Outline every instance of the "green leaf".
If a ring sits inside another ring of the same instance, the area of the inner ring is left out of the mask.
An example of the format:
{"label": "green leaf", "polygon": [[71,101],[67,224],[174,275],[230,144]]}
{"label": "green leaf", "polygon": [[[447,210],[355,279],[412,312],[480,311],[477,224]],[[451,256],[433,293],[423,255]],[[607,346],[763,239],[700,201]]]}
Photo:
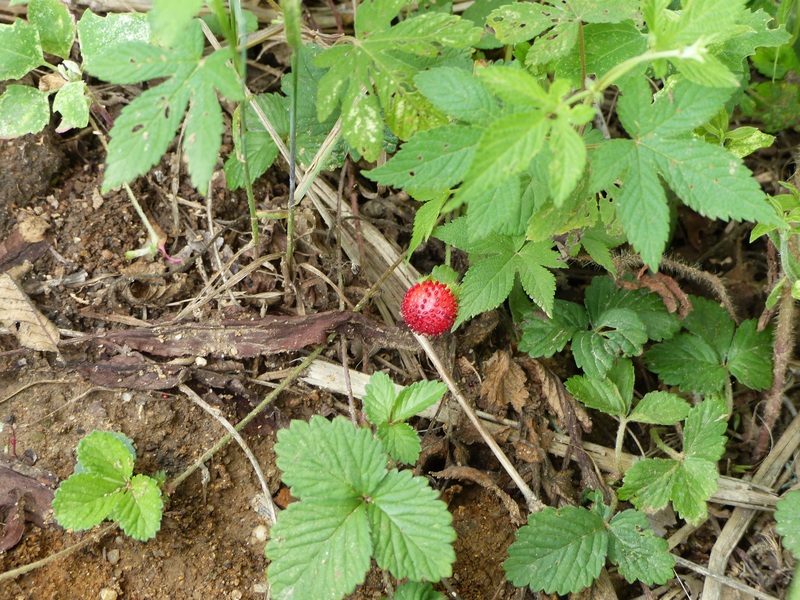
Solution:
{"label": "green leaf", "polygon": [[563,349],[576,333],[589,327],[588,317],[584,308],[577,304],[563,300],[555,299],[552,318],[543,319],[532,317],[522,325],[523,334],[519,346],[520,350],[528,353],[533,357],[550,357]]}
{"label": "green leaf", "polygon": [[421,72],[413,79],[419,90],[432,104],[435,108],[447,115],[464,122],[478,124],[485,124],[494,119],[498,113],[497,103],[482,82],[470,72],[463,69],[452,67],[441,67]]}
{"label": "green leaf", "polygon": [[347,142],[369,161],[374,161],[381,151],[384,137],[383,115],[394,133],[402,139],[409,139],[414,133],[445,124],[446,120],[416,89],[413,78],[425,63],[422,59],[436,59],[443,47],[464,48],[479,40],[482,32],[468,21],[462,21],[457,16],[435,12],[419,14],[391,25],[391,21],[402,7],[400,2],[382,3],[379,11],[374,2],[360,4],[356,16],[356,39],[352,47],[333,47],[320,54],[315,61],[318,67],[332,67],[320,81],[317,106],[320,119],[326,119],[338,105],[342,105],[342,131]]}
{"label": "green leaf", "polygon": [[630,413],[628,420],[636,422],[660,425],[672,425],[685,419],[691,407],[687,401],[673,393],[662,391],[654,391],[646,394]]}
{"label": "green leaf", "polygon": [[154,0],[151,8],[147,14],[152,33],[163,45],[169,47],[187,28],[203,6],[203,0]]}
{"label": "green leaf", "polygon": [[495,9],[489,16],[487,23],[494,31],[498,39],[505,44],[516,44],[527,41],[538,35],[552,25],[552,21],[546,7],[538,3],[516,3]]}
{"label": "green leaf", "polygon": [[314,498],[291,504],[278,517],[277,523],[271,528],[271,538],[266,547],[266,555],[271,562],[267,570],[267,578],[270,583],[272,597],[276,600],[288,600],[294,598],[312,598],[322,600],[338,600],[353,591],[356,585],[362,582],[369,567],[372,544],[370,538],[365,504],[359,498],[339,499]]}
{"label": "green leaf", "polygon": [[140,474],[133,477],[128,486],[113,510],[112,517],[119,522],[121,528],[128,536],[136,540],[145,541],[153,538],[160,529],[163,505],[160,490],[156,481],[150,477]]}
{"label": "green leaf", "polygon": [[663,459],[647,459],[637,462],[626,472],[623,485],[619,492],[619,498],[623,500],[630,499],[636,507],[657,510],[664,506],[671,500],[675,509],[681,517],[692,523],[702,522],[707,513],[706,502],[717,487],[717,474],[716,463],[722,455],[725,447],[726,411],[724,400],[720,397],[712,396],[690,410],[684,433],[684,450],[679,460]]}
{"label": "green leaf", "polygon": [[60,484],[55,493],[52,505],[55,517],[59,524],[66,529],[81,530],[89,529],[100,523],[108,517],[122,498],[125,481],[115,481],[98,475],[86,473],[79,473],[71,476]]}
{"label": "green leaf", "polygon": [[383,185],[390,185],[402,188],[413,195],[421,192],[442,191],[447,190],[460,182],[472,162],[481,132],[476,129],[458,125],[448,125],[420,133],[404,144],[396,154],[383,165],[366,173],[367,177]]}
{"label": "green leaf", "polygon": [[448,389],[446,384],[440,381],[421,381],[412,384],[404,388],[398,395],[392,411],[392,422],[404,421],[440,401]]}
{"label": "green leaf", "polygon": [[31,0],[28,7],[28,18],[31,24],[35,26],[38,31],[41,42],[42,51],[64,58],[69,58],[71,49],[75,38],[76,27],[74,18],[66,4],[61,0]]}
{"label": "green leaf", "polygon": [[548,125],[545,113],[538,110],[527,110],[506,115],[492,122],[484,131],[478,144],[476,155],[482,159],[470,167],[462,186],[455,196],[462,200],[475,197],[527,168],[533,158],[543,147]]}
{"label": "green leaf", "polygon": [[379,438],[384,444],[388,453],[395,460],[407,464],[414,464],[418,459],[421,449],[421,445],[418,434],[411,426],[406,423],[398,423],[392,424],[385,422],[381,422],[377,427],[376,433]]}
{"label": "green leaf", "polygon": [[[641,32],[633,21],[628,20],[617,23],[607,23],[587,24],[583,26],[585,62],[585,72],[589,74],[593,73],[599,79],[614,67],[627,60],[644,54],[647,50],[647,35]],[[582,67],[579,53],[570,53],[560,60],[556,69],[559,77],[569,77],[576,85],[580,85],[582,72]],[[643,63],[632,70],[632,73],[643,73],[647,65]]]}
{"label": "green leaf", "polygon": [[104,17],[97,16],[91,10],[86,9],[77,26],[81,50],[83,68],[91,72],[96,58],[99,54],[110,51],[112,47],[127,42],[136,42],[147,43],[150,38],[150,30],[146,14],[137,13],[111,13]]}
{"label": "green leaf", "polygon": [[574,397],[586,406],[614,416],[625,417],[629,411],[630,399],[623,397],[617,386],[608,379],[595,379],[584,376],[574,376],[565,381],[565,387]]}
{"label": "green leaf", "polygon": [[407,578],[415,581],[426,580],[437,581],[452,574],[452,565],[455,559],[452,543],[457,537],[451,524],[452,518],[445,505],[423,477],[412,477],[411,472],[391,470],[386,476],[372,495],[372,502],[366,504],[376,560],[380,568],[387,569],[398,579]]}
{"label": "green leaf", "polygon": [[662,381],[668,385],[678,385],[682,391],[695,391],[699,393],[709,393],[723,389],[727,373],[717,352],[703,339],[692,334],[682,333],[667,341],[653,346],[646,355],[645,360],[648,369],[656,373]]}
{"label": "green leaf", "polygon": [[739,127],[726,133],[726,149],[739,158],[743,158],[760,149],[771,147],[775,140],[775,137],[762,132],[754,127]]}
{"label": "green leaf", "polygon": [[645,78],[629,79],[619,104],[618,115],[632,140],[616,140],[600,145],[593,155],[594,178],[606,180],[612,172],[624,182],[618,204],[618,215],[628,238],[650,267],[656,269],[667,242],[669,218],[666,196],[658,178],[659,174],[686,205],[708,217],[773,222],[776,216],[770,209],[758,184],[739,159],[722,148],[705,143],[691,137],[693,129],[714,116],[728,99],[730,92],[680,81],[649,103],[649,89]]}
{"label": "green leaf", "polygon": [[[577,332],[573,339],[572,350],[576,363],[587,376],[596,379],[603,379],[614,364],[618,355],[637,356],[642,353],[643,345],[647,340],[647,334],[645,326],[633,310],[620,308],[611,308],[601,313],[592,323],[592,330]],[[589,302],[590,295],[587,293],[587,307],[591,320],[592,306]]]}
{"label": "green leaf", "polygon": [[[261,176],[274,162],[279,152],[276,144],[257,116],[254,108],[248,102],[245,121],[245,135],[246,157],[251,183]],[[224,167],[228,189],[237,189],[245,187],[245,176],[243,163],[245,158],[241,150],[241,141],[238,135],[238,120],[242,118],[239,106],[234,114],[233,133],[235,150],[226,161]],[[288,124],[281,117],[286,115],[285,99],[277,94],[256,95],[250,102],[256,102],[279,133],[288,132]]]}
{"label": "green leaf", "polygon": [[603,519],[586,509],[570,506],[566,506],[557,511],[551,507],[530,515],[527,524],[518,531],[516,540],[508,549],[508,559],[502,564],[508,579],[517,587],[530,586],[532,590],[560,594],[575,593],[589,586],[598,577],[605,562],[609,542]]}
{"label": "green leaf", "polygon": [[769,388],[772,384],[772,353],[773,355],[771,329],[767,328],[761,332],[757,331],[757,321],[752,319],[743,322],[736,330],[727,354],[727,365],[729,370],[741,383],[754,390],[761,390]]}
{"label": "green leaf", "polygon": [[369,382],[365,388],[365,394],[363,398],[363,407],[369,421],[375,425],[379,425],[382,423],[388,423],[391,419],[393,409],[397,395],[395,385],[387,374],[380,372],[374,372],[370,378]]}
{"label": "green leaf", "polygon": [[283,481],[292,488],[292,494],[300,499],[311,498],[350,499],[373,493],[384,476],[387,462],[382,445],[367,429],[356,430],[351,423],[342,417],[329,421],[320,416],[315,416],[308,422],[294,420],[288,429],[280,430],[275,448],[277,456],[276,464],[284,473]]}
{"label": "green leaf", "polygon": [[708,345],[712,347],[720,359],[724,358],[729,348],[734,335],[735,325],[726,310],[713,300],[691,296],[692,310],[684,320],[683,325],[688,331],[704,340]]}
{"label": "green leaf", "polygon": [[508,235],[513,236],[524,233],[523,225],[530,219],[532,206],[530,202],[526,202],[521,193],[519,176],[511,176],[496,186],[470,199],[467,214],[468,231],[471,238],[477,240],[483,239],[492,234]]}
{"label": "green leaf", "polygon": [[795,557],[800,556],[800,491],[794,490],[787,493],[785,497],[777,503],[775,515],[776,525],[776,532],[783,536],[783,545],[790,550]]}
{"label": "green leaf", "polygon": [[69,82],[59,89],[55,96],[53,103],[53,112],[59,112],[62,116],[61,122],[56,129],[56,133],[63,133],[74,128],[83,128],[88,124],[90,100],[87,96],[87,85],[82,81]]}
{"label": "green leaf", "polygon": [[408,250],[409,255],[424,242],[428,240],[437,224],[442,209],[449,197],[449,193],[444,192],[437,195],[432,199],[423,204],[417,211],[414,218],[414,223],[412,236]]}
{"label": "green leaf", "polygon": [[443,600],[443,595],[434,590],[430,583],[421,583],[408,581],[398,587],[394,594],[395,600]]}
{"label": "green leaf", "polygon": [[119,487],[124,485],[132,476],[135,456],[131,452],[124,442],[111,432],[93,431],[79,442],[77,449],[77,459],[82,472],[100,477],[114,483]]}
{"label": "green leaf", "polygon": [[618,565],[621,574],[631,583],[640,581],[646,585],[663,584],[673,577],[674,557],[670,554],[667,541],[654,535],[646,516],[642,513],[634,510],[626,510],[614,516],[609,525],[609,540],[608,555],[611,562]]}
{"label": "green leaf", "polygon": [[573,191],[584,171],[586,160],[586,148],[583,140],[566,119],[560,118],[554,120],[551,127],[549,144],[554,158],[550,164],[550,183],[552,200],[556,206],[560,206]]}
{"label": "green leaf", "polygon": [[208,57],[203,57],[203,38],[198,21],[194,20],[173,48],[168,50],[139,42],[127,42],[114,46],[94,58],[91,69],[94,74],[113,83],[131,83],[157,77],[169,77],[165,82],[144,92],[125,107],[112,128],[103,187],[104,192],[145,173],[160,160],[172,141],[189,105],[183,145],[193,183],[201,194],[205,194],[215,166],[221,140],[221,111],[213,88],[230,95],[232,100],[241,100],[243,96],[232,68],[224,66],[232,56],[230,48],[219,49]]}
{"label": "green leaf", "polygon": [[534,302],[544,309],[546,313],[551,314],[553,305],[555,288],[555,278],[547,268],[560,268],[565,265],[558,260],[559,255],[551,249],[551,242],[531,242],[516,251],[514,241],[508,237],[495,236],[486,239],[486,248],[491,250],[491,254],[484,257],[473,257],[470,266],[462,282],[459,313],[456,322],[456,326],[475,315],[495,308],[509,296],[517,271],[524,289]]}
{"label": "green leaf", "polygon": [[0,80],[15,80],[20,79],[31,70],[43,64],[44,60],[38,32],[36,28],[20,19],[16,19],[12,25],[0,25]]}
{"label": "green leaf", "polygon": [[43,129],[49,121],[50,115],[50,107],[48,101],[47,94],[29,86],[17,85],[8,85],[5,92],[0,97],[0,139],[8,139],[22,136],[31,133],[37,133]]}
{"label": "green leaf", "polygon": [[728,417],[724,400],[720,397],[710,396],[698,405],[692,408],[686,420],[684,434],[684,454],[688,457],[701,459],[715,463],[722,457],[725,449],[725,434]]}
{"label": "green leaf", "polygon": [[657,341],[671,337],[681,327],[681,323],[674,314],[669,313],[658,295],[641,289],[635,290],[630,290],[623,288],[617,289],[616,285],[612,279],[607,277],[598,277],[593,279],[586,293],[587,300],[587,306],[592,306],[592,314],[599,314],[600,310],[612,308],[628,309],[634,311],[646,328],[648,338]]}

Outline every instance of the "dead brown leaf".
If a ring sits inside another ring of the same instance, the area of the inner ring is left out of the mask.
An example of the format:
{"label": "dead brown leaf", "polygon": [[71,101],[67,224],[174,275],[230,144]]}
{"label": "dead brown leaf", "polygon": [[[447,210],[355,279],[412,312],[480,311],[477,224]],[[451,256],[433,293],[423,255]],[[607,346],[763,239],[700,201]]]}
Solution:
{"label": "dead brown leaf", "polygon": [[51,322],[37,309],[17,283],[8,273],[1,273],[0,278],[0,322],[9,329],[23,347],[40,351],[58,352],[58,344],[60,340],[60,334],[57,327]]}
{"label": "dead brown leaf", "polygon": [[504,411],[509,403],[517,412],[521,412],[529,396],[526,386],[526,377],[524,371],[511,357],[510,352],[499,350],[488,361],[485,368],[485,378],[481,387],[481,396],[487,404],[487,409],[491,412],[500,413]]}
{"label": "dead brown leaf", "polygon": [[592,424],[589,416],[584,409],[567,391],[560,379],[538,361],[523,357],[525,367],[530,372],[532,377],[541,386],[541,395],[546,401],[557,418],[560,427],[566,429],[567,417],[569,413],[573,413],[585,431],[590,431]]}
{"label": "dead brown leaf", "polygon": [[15,460],[0,457],[0,523],[4,524],[0,529],[0,552],[4,552],[15,546],[23,536],[26,522],[31,522],[42,528],[53,521],[51,507],[56,481],[55,477],[36,468],[29,467]]}

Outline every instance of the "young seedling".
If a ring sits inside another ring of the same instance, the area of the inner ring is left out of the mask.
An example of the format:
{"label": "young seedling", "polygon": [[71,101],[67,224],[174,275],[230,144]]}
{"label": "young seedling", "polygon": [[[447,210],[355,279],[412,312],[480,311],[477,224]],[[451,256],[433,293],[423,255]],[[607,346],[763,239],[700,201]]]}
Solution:
{"label": "young seedling", "polygon": [[119,433],[95,431],[78,442],[76,471],[56,489],[52,506],[57,522],[66,529],[83,530],[93,527],[106,519],[117,521],[124,532],[133,539],[144,541],[153,538],[160,528],[163,505],[160,486],[163,482],[163,473],[153,478],[142,474],[132,475],[136,456],[131,440]]}

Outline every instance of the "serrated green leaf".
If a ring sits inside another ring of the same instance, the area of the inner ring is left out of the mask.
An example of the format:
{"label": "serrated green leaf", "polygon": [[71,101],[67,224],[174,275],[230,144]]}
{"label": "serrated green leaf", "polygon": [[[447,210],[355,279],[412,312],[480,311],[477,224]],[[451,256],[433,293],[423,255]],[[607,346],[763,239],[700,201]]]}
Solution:
{"label": "serrated green leaf", "polygon": [[552,19],[546,11],[546,7],[538,3],[517,3],[501,7],[493,11],[486,20],[488,26],[492,27],[498,39],[505,44],[517,44],[531,39],[552,26]]}
{"label": "serrated green leaf", "polygon": [[140,474],[133,477],[113,510],[111,516],[118,521],[121,528],[128,536],[136,540],[145,541],[153,538],[160,529],[163,505],[160,490],[156,481],[150,477]]}
{"label": "serrated green leaf", "polygon": [[727,353],[727,365],[729,370],[741,383],[754,390],[761,390],[769,388],[772,384],[772,357],[773,353],[771,329],[767,328],[761,332],[757,331],[757,321],[752,319],[743,322],[736,330]]}
{"label": "serrated green leaf", "polygon": [[383,443],[387,451],[394,460],[407,464],[414,464],[418,459],[421,449],[421,445],[418,434],[411,426],[406,423],[398,423],[392,424],[383,422],[377,426],[376,434]]}
{"label": "serrated green leaf", "polygon": [[663,584],[673,577],[674,557],[670,554],[667,541],[654,535],[646,516],[642,513],[634,510],[626,510],[614,516],[609,525],[609,540],[608,555],[611,562],[618,565],[621,574],[631,583],[640,581],[646,585]]}
{"label": "serrated green leaf", "polygon": [[383,185],[390,185],[402,188],[414,196],[417,191],[446,191],[461,181],[473,159],[481,133],[480,130],[458,125],[449,125],[420,133],[403,145],[393,157],[383,165],[366,173],[367,177]]}
{"label": "serrated green leaf", "polygon": [[574,397],[586,406],[614,416],[623,417],[627,415],[631,398],[624,398],[615,384],[607,379],[595,379],[584,376],[574,376],[565,381],[565,387]]}
{"label": "serrated green leaf", "polygon": [[289,600],[293,598],[313,598],[321,600],[338,600],[353,591],[358,584],[362,582],[369,567],[372,544],[370,538],[365,503],[358,498],[340,499],[314,498],[291,504],[279,514],[277,522],[271,529],[271,538],[266,547],[266,555],[271,562],[267,570],[267,578],[270,583],[272,597],[276,600]]}
{"label": "serrated green leaf", "polygon": [[5,92],[0,96],[0,139],[8,139],[22,136],[31,133],[37,133],[43,129],[49,121],[50,115],[50,109],[47,94],[29,86],[17,85],[8,85]]}
{"label": "serrated green leaf", "polygon": [[94,431],[79,441],[77,449],[77,459],[83,473],[94,475],[105,479],[119,486],[124,486],[133,474],[134,456],[125,444],[112,432]]}
{"label": "serrated green leaf", "polygon": [[382,372],[374,372],[365,388],[365,393],[363,399],[363,407],[367,417],[372,424],[377,425],[383,423],[388,423],[392,417],[392,410],[394,406],[397,394],[395,386],[390,377],[386,374]]}
{"label": "serrated green leaf", "polygon": [[169,47],[185,30],[203,6],[203,0],[154,0],[150,9],[147,14],[152,33],[163,45]]}
{"label": "serrated green leaf", "polygon": [[484,124],[495,118],[498,113],[497,103],[481,81],[471,73],[463,69],[452,67],[442,67],[420,72],[413,80],[421,93],[441,112],[459,120],[469,123]]}
{"label": "serrated green leaf", "polygon": [[388,569],[397,579],[408,578],[415,581],[426,580],[437,581],[452,574],[452,565],[455,559],[452,543],[457,537],[451,524],[452,518],[445,505],[423,477],[413,477],[409,471],[391,470],[381,482],[373,494],[367,508],[376,561],[381,568]]}
{"label": "serrated green leaf", "polygon": [[528,353],[534,358],[542,356],[549,357],[563,349],[576,333],[589,327],[589,322],[585,309],[580,305],[570,302],[556,299],[554,303],[552,318],[543,319],[531,318],[522,325],[523,334],[519,346],[520,350]]}
{"label": "serrated green leaf", "polygon": [[538,110],[529,110],[506,115],[492,122],[483,133],[476,152],[481,158],[469,171],[462,186],[455,197],[465,199],[474,197],[490,189],[509,177],[526,169],[534,157],[543,147],[548,125],[545,113]]}
{"label": "serrated green leaf", "polygon": [[549,144],[554,157],[550,165],[550,184],[552,200],[556,206],[561,206],[566,198],[572,193],[584,171],[586,163],[586,148],[583,140],[566,119],[558,118],[552,121]]}
{"label": "serrated green leaf", "polygon": [[720,396],[710,396],[698,405],[692,408],[686,420],[684,434],[684,454],[688,457],[702,459],[715,463],[722,457],[725,449],[725,433],[727,426],[727,414],[725,402]]}
{"label": "serrated green leaf", "polygon": [[86,473],[74,474],[60,484],[54,495],[52,506],[55,518],[64,529],[83,530],[93,527],[107,518],[111,513],[122,497],[125,483],[111,480],[98,475]]}
{"label": "serrated green leaf", "polygon": [[[230,67],[225,66],[231,56],[229,48],[218,50],[208,58],[203,58],[203,38],[198,21],[194,20],[175,45],[169,50],[139,42],[124,42],[98,54],[91,63],[94,74],[117,83],[130,83],[157,77],[170,77],[165,82],[144,92],[124,108],[111,130],[103,192],[145,173],[160,160],[174,138],[187,107],[191,103],[184,146],[193,183],[202,194],[207,189],[216,161],[221,139],[221,112],[214,90],[215,86],[236,99],[242,99],[241,89],[235,84],[235,75]],[[225,77],[224,69],[230,73]]]}
{"label": "serrated green leaf", "polygon": [[618,490],[618,495],[621,500],[630,500],[638,508],[646,507],[655,510],[662,508],[669,502],[673,487],[676,472],[680,468],[677,460],[658,458],[636,461],[625,473],[623,486]]}
{"label": "serrated green leaf", "polygon": [[434,590],[430,583],[409,582],[404,583],[398,587],[394,594],[395,600],[443,600],[443,595]]}
{"label": "serrated green leaf", "polygon": [[794,490],[787,493],[785,497],[777,503],[775,515],[776,525],[776,532],[783,536],[783,543],[784,547],[788,548],[796,558],[800,555],[800,491]]}
{"label": "serrated green leaf", "polygon": [[75,38],[76,27],[74,18],[66,4],[61,0],[31,0],[28,7],[28,18],[30,23],[38,29],[42,48],[45,52],[56,55],[62,58],[69,58],[71,49]]}
{"label": "serrated green leaf", "polygon": [[713,300],[691,296],[692,310],[683,322],[683,327],[693,334],[704,340],[715,352],[720,361],[726,356],[734,334],[735,325],[726,310]]}
{"label": "serrated green leaf", "polygon": [[[257,116],[254,108],[248,102],[245,121],[245,135],[246,157],[251,183],[264,173],[274,162],[279,152],[276,144]],[[241,142],[238,134],[239,122],[241,118],[241,110],[238,106],[233,118],[233,134],[235,150],[226,161],[224,167],[228,189],[237,189],[245,187],[244,162],[245,158],[241,150]],[[288,123],[285,118],[287,111],[285,104],[285,98],[277,94],[255,95],[251,102],[257,102],[268,119],[280,134],[288,134]]]}
{"label": "serrated green leaf", "polygon": [[553,250],[551,242],[528,242],[517,253],[515,259],[515,265],[521,283],[525,291],[531,299],[549,315],[552,315],[555,291],[555,276],[547,269],[563,268],[567,265],[560,261],[558,253]]}
{"label": "serrated green leaf", "polygon": [[577,507],[567,506],[557,511],[551,507],[530,515],[527,524],[518,531],[516,540],[508,549],[508,559],[502,564],[508,579],[517,587],[530,586],[532,590],[560,594],[575,593],[589,586],[599,575],[604,564],[608,547],[608,537],[603,520],[593,512]]}
{"label": "serrated green leaf", "polygon": [[[371,494],[384,476],[387,462],[382,444],[365,429],[356,430],[352,423],[340,416],[329,422],[321,416],[315,416],[308,422],[294,420],[288,429],[280,430],[275,448],[277,456],[276,464],[284,472],[283,481],[292,488],[292,494],[300,499],[311,498],[348,499]],[[321,472],[328,476],[321,477]]]}
{"label": "serrated green leaf", "polygon": [[105,192],[146,172],[160,160],[173,140],[184,114],[189,100],[190,92],[181,81],[173,78],[154,88],[148,89],[128,104],[117,119],[112,130],[102,191]]}
{"label": "serrated green leaf", "polygon": [[661,509],[670,500],[681,517],[692,523],[700,522],[707,514],[706,502],[717,487],[716,461],[722,456],[725,446],[725,431],[727,418],[724,400],[720,397],[710,397],[690,410],[687,418],[684,434],[684,449],[680,460],[658,459],[647,459],[636,463],[626,472],[623,485],[619,492],[620,499],[630,499],[637,508]]}
{"label": "serrated green leaf", "polygon": [[619,289],[605,301],[605,306],[609,308],[623,308],[633,310],[645,326],[649,340],[658,341],[669,338],[680,329],[681,323],[675,315],[668,312],[661,298],[656,294],[641,290],[631,290]]}
{"label": "serrated green leaf", "polygon": [[730,131],[726,135],[726,149],[739,158],[743,158],[760,149],[771,147],[775,140],[774,136],[764,133],[754,127],[740,127]]}
{"label": "serrated green leaf", "polygon": [[215,169],[222,138],[223,128],[222,112],[214,90],[211,86],[203,85],[202,81],[192,84],[195,90],[190,99],[188,110],[186,114],[184,137],[182,147],[188,163],[188,169],[193,186],[203,195],[207,194],[209,184]]}
{"label": "serrated green leaf", "polygon": [[319,55],[315,62],[320,67],[332,67],[320,82],[317,105],[320,119],[327,118],[336,106],[342,105],[342,128],[345,138],[355,150],[369,160],[375,160],[379,155],[383,141],[383,114],[395,134],[404,139],[415,131],[443,124],[444,116],[438,114],[416,90],[412,80],[423,65],[417,57],[436,58],[442,46],[458,48],[471,45],[480,38],[481,30],[453,15],[434,12],[419,14],[390,26],[389,14],[400,6],[382,6],[380,11],[371,3],[361,3],[356,15],[356,43],[351,49],[332,48]]}
{"label": "serrated green leaf", "polygon": [[602,313],[597,320],[593,322],[594,329],[600,332],[607,341],[607,345],[612,351],[629,356],[637,356],[642,353],[644,345],[648,339],[646,327],[637,314],[630,309],[618,308],[610,308]]}
{"label": "serrated green leaf", "polygon": [[513,64],[506,66],[491,66],[479,71],[478,77],[491,91],[507,104],[517,105],[529,108],[536,108],[544,110],[551,110],[555,108],[551,99],[543,87],[531,74]]}
{"label": "serrated green leaf", "polygon": [[[628,20],[617,23],[595,23],[583,25],[585,64],[585,72],[595,74],[599,79],[615,66],[627,60],[642,54],[647,51],[647,36],[641,32],[633,21]],[[579,86],[581,79],[581,57],[576,53],[570,53],[559,61],[556,69],[559,77],[569,77]],[[644,72],[646,64],[642,63],[631,73]]]}
{"label": "serrated green leaf", "polygon": [[669,217],[665,194],[658,179],[659,173],[685,204],[702,214],[715,218],[731,218],[770,222],[776,218],[769,208],[757,183],[739,159],[723,149],[691,138],[691,129],[705,122],[717,113],[729,96],[728,91],[699,86],[683,80],[657,96],[653,104],[649,104],[650,91],[644,78],[634,78],[626,85],[618,110],[620,119],[633,140],[617,140],[600,146],[593,155],[594,180],[609,181],[611,173],[623,179],[623,191],[618,204],[618,215],[628,238],[651,268],[657,268],[667,241]]}
{"label": "serrated green leaf", "polygon": [[[611,254],[611,250],[619,245],[620,241],[613,237],[607,234],[604,227],[598,226],[585,230],[580,240],[582,246],[592,259],[596,263],[610,273],[613,277],[617,277],[617,269]],[[648,335],[653,339],[651,334],[648,327]]]}
{"label": "serrated green leaf", "polygon": [[595,331],[578,331],[573,338],[571,348],[576,365],[583,370],[586,375],[594,379],[603,379],[614,364],[616,353],[607,345],[607,340]]}
{"label": "serrated green leaf", "polygon": [[440,381],[420,381],[412,384],[404,388],[398,395],[392,411],[392,422],[403,421],[415,415],[431,406],[442,399],[448,388],[446,384]]}
{"label": "serrated green leaf", "polygon": [[690,406],[687,401],[673,393],[662,391],[654,391],[646,394],[630,413],[628,420],[636,422],[660,425],[672,425],[686,418],[690,410]]}
{"label": "serrated green leaf", "polygon": [[90,101],[86,94],[87,87],[85,83],[81,81],[75,82],[68,82],[56,93],[53,103],[53,112],[59,112],[62,116],[61,121],[56,130],[57,133],[63,133],[74,128],[84,128],[88,123]]}
{"label": "serrated green leaf", "polygon": [[442,209],[449,197],[449,192],[442,192],[421,206],[417,211],[414,217],[414,223],[412,237],[409,243],[408,254],[412,254],[423,242],[427,241],[433,232],[439,219]]}
{"label": "serrated green leaf", "polygon": [[468,230],[472,239],[478,240],[486,238],[490,234],[508,235],[512,236],[522,234],[524,225],[531,216],[532,204],[523,199],[520,188],[520,178],[516,176],[511,176],[494,187],[470,199],[467,214]]}
{"label": "serrated green leaf", "polygon": [[92,72],[95,59],[102,53],[108,52],[116,45],[127,42],[136,42],[147,43],[150,38],[150,30],[146,14],[136,13],[111,13],[104,17],[97,16],[92,11],[87,9],[83,14],[77,26],[81,49],[82,62],[84,69]]}
{"label": "serrated green leaf", "polygon": [[458,314],[455,325],[457,326],[474,316],[482,312],[494,309],[507,297],[513,285],[515,273],[515,256],[511,253],[503,253],[473,261],[466,273],[462,282]]}
{"label": "serrated green leaf", "polygon": [[699,393],[708,393],[720,390],[725,385],[726,371],[717,352],[706,342],[698,336],[684,333],[650,348],[645,357],[647,367],[658,375],[661,380],[668,385],[678,385],[682,391],[695,391]]}
{"label": "serrated green leaf", "polygon": [[43,64],[44,59],[37,29],[21,19],[16,19],[12,25],[0,25],[0,80],[13,80],[20,79],[31,70]]}
{"label": "serrated green leaf", "polygon": [[356,33],[360,38],[371,32],[387,28],[405,5],[409,3],[409,0],[365,0],[359,7],[356,13],[355,24]]}

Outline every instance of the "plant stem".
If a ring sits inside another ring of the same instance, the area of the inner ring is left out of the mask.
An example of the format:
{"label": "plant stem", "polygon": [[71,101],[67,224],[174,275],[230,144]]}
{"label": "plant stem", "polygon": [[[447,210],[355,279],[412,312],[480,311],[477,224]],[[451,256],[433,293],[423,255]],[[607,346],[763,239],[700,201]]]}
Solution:
{"label": "plant stem", "polygon": [[619,417],[619,425],[617,431],[615,443],[615,468],[617,477],[621,479],[623,474],[622,472],[621,459],[624,437],[627,426],[627,419],[624,417]]}
{"label": "plant stem", "polygon": [[791,283],[787,280],[783,285],[778,306],[778,313],[775,330],[773,353],[773,381],[771,387],[764,397],[763,423],[752,456],[754,463],[760,461],[768,452],[772,438],[772,430],[780,414],[786,372],[791,358],[794,343],[795,319],[795,301],[791,293]]}
{"label": "plant stem", "polygon": [[299,53],[297,49],[293,49],[291,59],[291,75],[292,95],[290,108],[289,155],[289,194],[286,230],[287,234],[286,261],[287,273],[291,279],[293,268],[294,234],[294,216],[296,181],[296,131],[297,109],[298,77]]}

